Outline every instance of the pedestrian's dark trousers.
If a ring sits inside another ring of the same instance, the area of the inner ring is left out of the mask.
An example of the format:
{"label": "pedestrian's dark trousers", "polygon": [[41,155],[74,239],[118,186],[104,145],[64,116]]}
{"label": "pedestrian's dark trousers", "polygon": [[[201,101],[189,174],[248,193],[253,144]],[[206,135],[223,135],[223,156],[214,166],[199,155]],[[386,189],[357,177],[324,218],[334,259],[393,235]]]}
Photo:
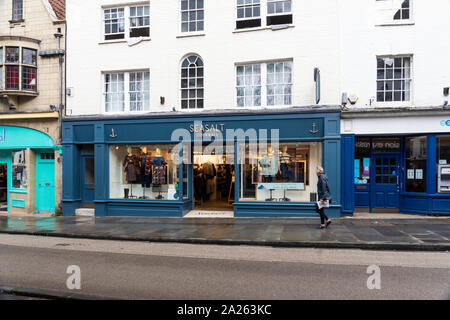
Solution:
{"label": "pedestrian's dark trousers", "polygon": [[319,209],[318,205],[317,204],[316,202],[316,212],[320,215],[321,223],[323,226],[328,219],[327,215],[325,213],[325,208]]}

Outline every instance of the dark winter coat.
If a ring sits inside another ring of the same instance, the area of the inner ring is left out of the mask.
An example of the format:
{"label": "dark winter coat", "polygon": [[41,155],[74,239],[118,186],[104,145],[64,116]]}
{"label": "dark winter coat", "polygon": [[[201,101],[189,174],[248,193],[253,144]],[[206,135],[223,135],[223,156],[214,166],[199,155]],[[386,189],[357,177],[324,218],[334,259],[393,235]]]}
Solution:
{"label": "dark winter coat", "polygon": [[331,195],[328,183],[328,178],[326,174],[321,174],[318,178],[317,188],[318,196],[319,200],[329,200],[331,199]]}

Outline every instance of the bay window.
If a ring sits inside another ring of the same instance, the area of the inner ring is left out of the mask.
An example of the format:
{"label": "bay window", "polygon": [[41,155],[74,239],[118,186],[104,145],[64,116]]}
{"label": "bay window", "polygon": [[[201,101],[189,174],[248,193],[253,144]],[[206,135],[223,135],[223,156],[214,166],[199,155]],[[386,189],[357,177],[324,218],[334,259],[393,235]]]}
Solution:
{"label": "bay window", "polygon": [[22,90],[27,90],[36,91],[37,87],[37,82],[36,84],[37,76],[37,51],[32,49],[24,48],[22,50]]}
{"label": "bay window", "polygon": [[12,90],[37,91],[37,50],[27,48],[13,47],[0,47],[0,90]]}

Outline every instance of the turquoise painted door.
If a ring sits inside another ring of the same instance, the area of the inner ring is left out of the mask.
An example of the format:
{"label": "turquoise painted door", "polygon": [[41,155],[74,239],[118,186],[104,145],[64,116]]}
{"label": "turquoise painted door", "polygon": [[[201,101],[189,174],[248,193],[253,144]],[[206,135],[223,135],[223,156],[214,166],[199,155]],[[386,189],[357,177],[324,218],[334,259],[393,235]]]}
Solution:
{"label": "turquoise painted door", "polygon": [[37,212],[55,212],[55,167],[54,152],[43,152],[37,154],[37,170],[36,179],[37,183],[36,194],[36,208]]}

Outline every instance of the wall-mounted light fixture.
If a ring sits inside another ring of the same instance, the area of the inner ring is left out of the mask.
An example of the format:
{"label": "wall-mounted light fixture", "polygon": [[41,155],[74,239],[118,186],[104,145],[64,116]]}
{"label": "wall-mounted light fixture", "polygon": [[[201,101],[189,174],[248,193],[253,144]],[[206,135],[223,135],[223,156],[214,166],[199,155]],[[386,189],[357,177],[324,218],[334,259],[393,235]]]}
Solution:
{"label": "wall-mounted light fixture", "polygon": [[163,105],[165,104],[165,97],[162,97],[161,95],[160,100],[160,104]]}

